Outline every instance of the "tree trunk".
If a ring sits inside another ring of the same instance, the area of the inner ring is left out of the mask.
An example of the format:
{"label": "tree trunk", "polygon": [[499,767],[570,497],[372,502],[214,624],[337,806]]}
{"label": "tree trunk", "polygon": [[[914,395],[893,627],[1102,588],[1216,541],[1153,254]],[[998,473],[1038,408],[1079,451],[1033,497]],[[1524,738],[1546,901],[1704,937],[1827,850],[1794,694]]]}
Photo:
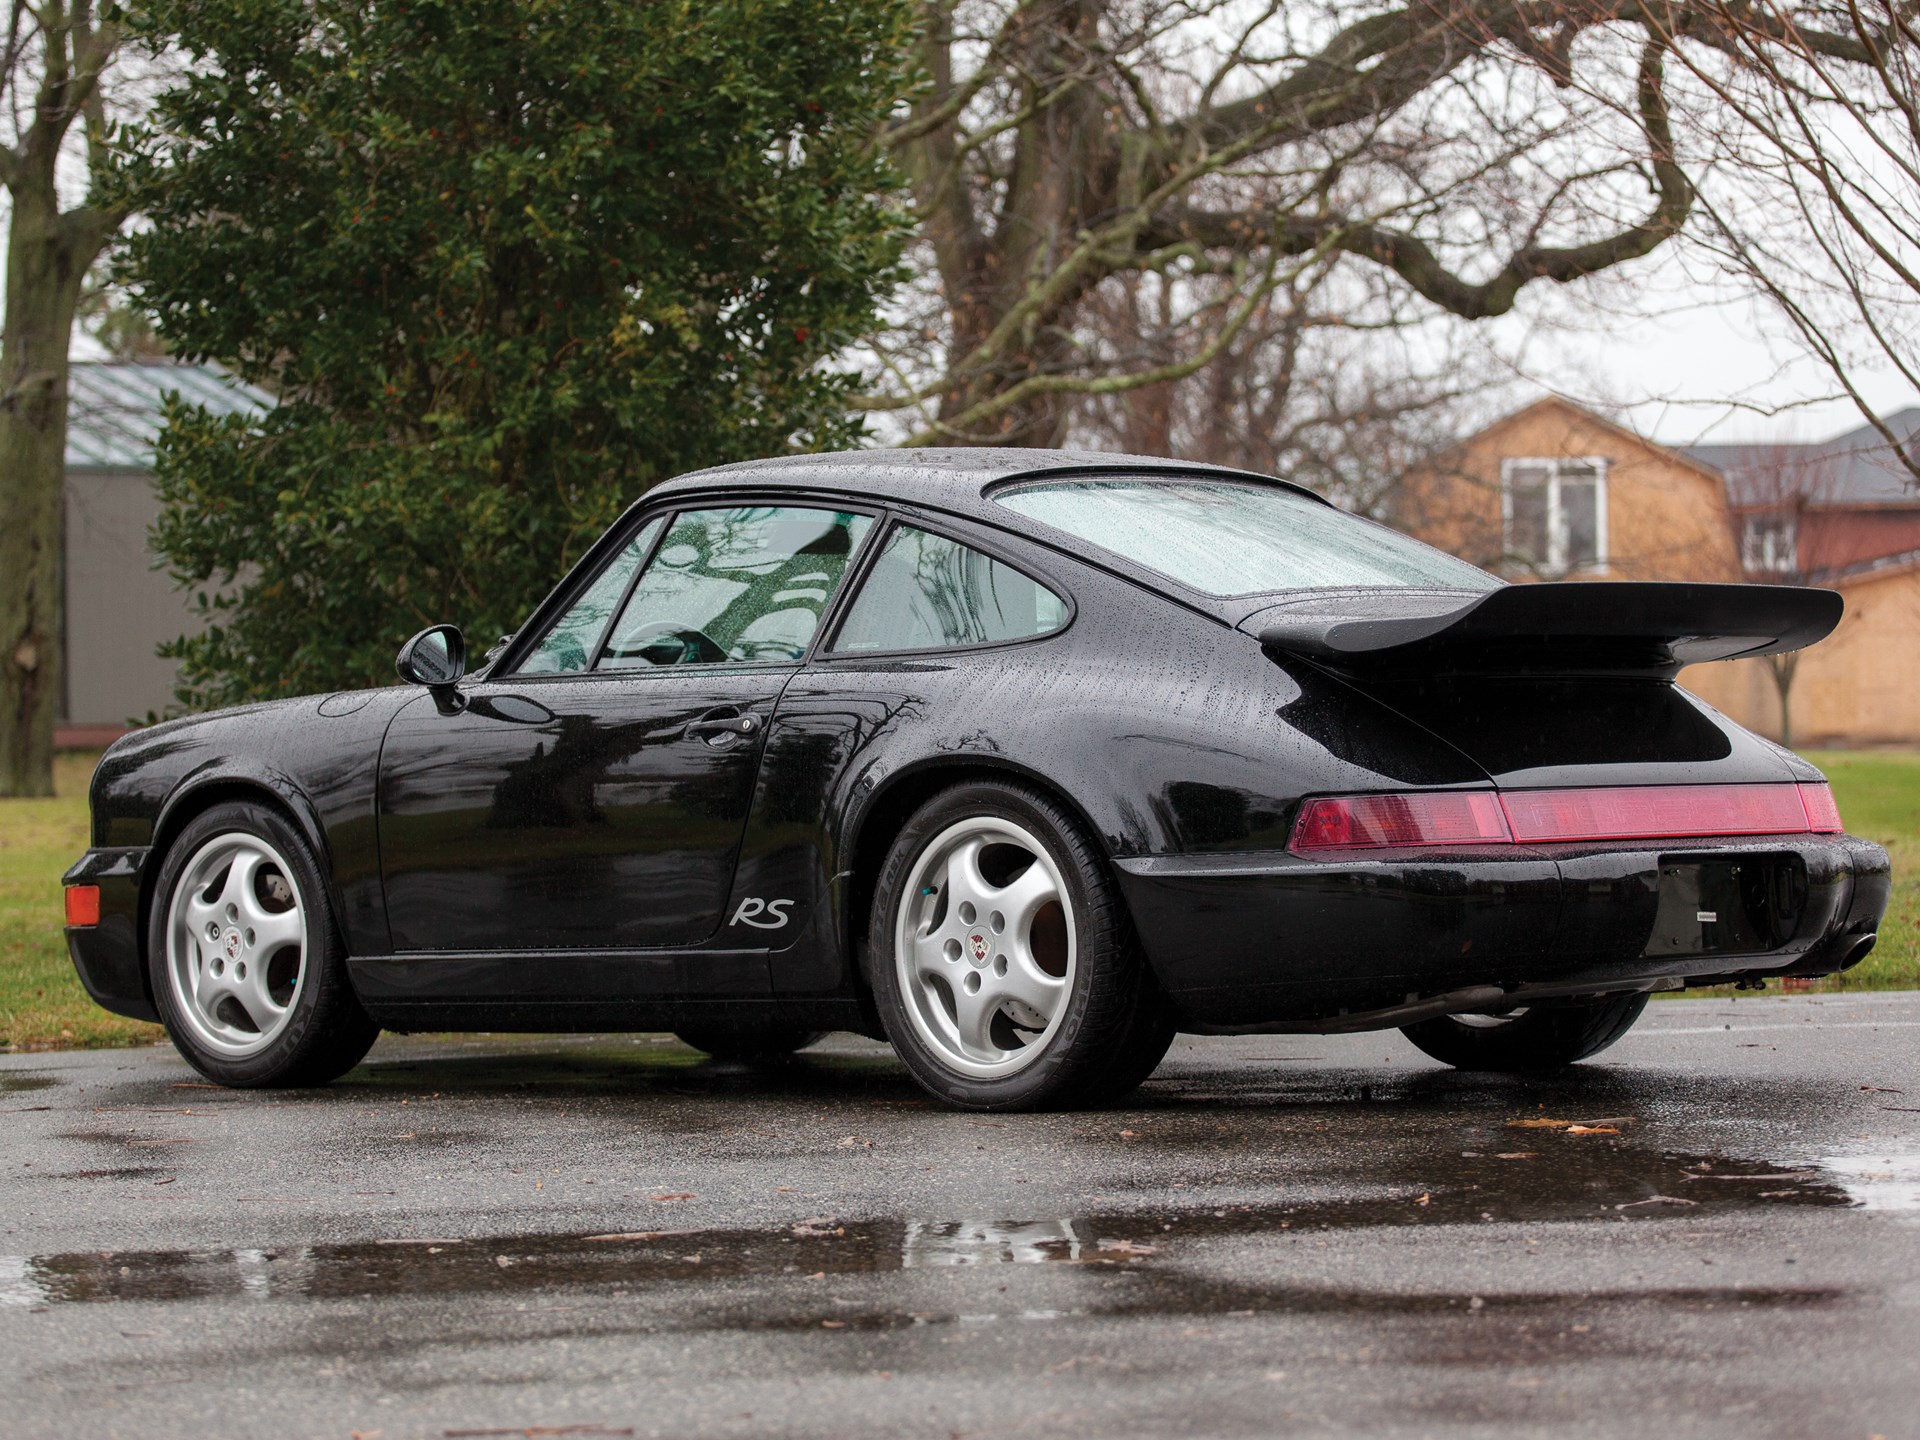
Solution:
{"label": "tree trunk", "polygon": [[1788,654],[1768,657],[1768,670],[1774,681],[1779,699],[1781,716],[1781,744],[1791,750],[1793,743],[1793,730],[1790,706],[1790,696],[1800,652],[1793,652]]}
{"label": "tree trunk", "polygon": [[22,177],[14,187],[7,265],[5,330],[0,331],[0,796],[43,796],[52,794],[53,728],[62,677],[60,558],[65,444],[68,402],[68,347],[82,280],[101,245],[79,217],[61,214],[49,164],[44,175]]}

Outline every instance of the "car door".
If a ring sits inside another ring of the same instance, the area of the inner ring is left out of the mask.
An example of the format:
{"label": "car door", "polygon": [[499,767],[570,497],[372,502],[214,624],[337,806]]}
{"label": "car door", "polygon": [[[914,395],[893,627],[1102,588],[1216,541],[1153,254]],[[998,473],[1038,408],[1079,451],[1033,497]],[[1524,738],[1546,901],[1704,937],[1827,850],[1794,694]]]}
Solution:
{"label": "car door", "polygon": [[[813,506],[690,506],[642,524],[506,674],[469,685],[453,705],[423,694],[395,717],[382,752],[378,838],[394,952],[633,951],[702,946],[720,927],[767,730],[782,691],[806,653],[820,618],[871,521],[864,515]],[[662,988],[684,983],[668,966],[657,970]]]}

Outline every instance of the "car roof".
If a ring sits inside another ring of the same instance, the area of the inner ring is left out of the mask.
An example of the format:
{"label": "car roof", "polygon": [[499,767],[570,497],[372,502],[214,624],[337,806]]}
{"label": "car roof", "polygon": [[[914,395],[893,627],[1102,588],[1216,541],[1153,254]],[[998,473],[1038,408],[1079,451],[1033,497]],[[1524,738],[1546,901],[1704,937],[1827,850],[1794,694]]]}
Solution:
{"label": "car roof", "polygon": [[730,489],[836,491],[888,501],[925,505],[991,520],[1018,529],[1017,516],[987,499],[986,490],[1002,481],[1100,474],[1211,476],[1261,482],[1321,501],[1311,489],[1273,477],[1216,465],[1094,451],[928,447],[912,449],[880,449],[812,454],[736,463],[685,474],[651,488],[643,499],[649,503],[678,494]]}

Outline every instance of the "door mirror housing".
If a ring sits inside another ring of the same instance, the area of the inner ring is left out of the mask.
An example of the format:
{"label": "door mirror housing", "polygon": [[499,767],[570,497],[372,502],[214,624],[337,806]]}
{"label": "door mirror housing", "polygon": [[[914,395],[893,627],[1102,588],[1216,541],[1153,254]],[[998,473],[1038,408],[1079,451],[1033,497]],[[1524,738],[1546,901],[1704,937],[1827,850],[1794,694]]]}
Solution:
{"label": "door mirror housing", "polygon": [[397,674],[406,682],[426,686],[435,691],[442,691],[451,687],[463,677],[466,671],[466,650],[463,632],[456,625],[442,624],[424,629],[409,639],[399,652],[396,661]]}

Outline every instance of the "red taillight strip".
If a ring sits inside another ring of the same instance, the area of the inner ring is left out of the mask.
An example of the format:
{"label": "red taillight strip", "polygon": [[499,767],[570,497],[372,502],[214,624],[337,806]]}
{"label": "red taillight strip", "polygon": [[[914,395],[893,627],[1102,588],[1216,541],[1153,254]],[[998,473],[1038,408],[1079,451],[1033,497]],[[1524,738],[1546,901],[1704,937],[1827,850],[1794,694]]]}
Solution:
{"label": "red taillight strip", "polygon": [[1416,847],[1661,839],[1839,832],[1843,826],[1826,783],[1785,784],[1606,787],[1504,792],[1434,792],[1318,798],[1305,802],[1296,821],[1289,848],[1297,853]]}

